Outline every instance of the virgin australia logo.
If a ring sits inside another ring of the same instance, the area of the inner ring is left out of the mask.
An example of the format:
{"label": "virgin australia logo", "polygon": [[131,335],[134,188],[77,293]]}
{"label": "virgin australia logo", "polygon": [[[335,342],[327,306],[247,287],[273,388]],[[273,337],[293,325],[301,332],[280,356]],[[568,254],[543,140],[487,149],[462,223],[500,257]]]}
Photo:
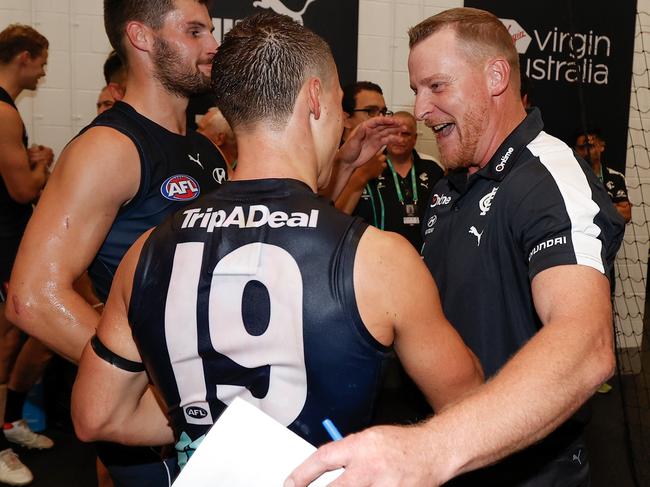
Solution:
{"label": "virgin australia logo", "polygon": [[530,36],[520,24],[516,20],[512,19],[498,19],[503,23],[507,29],[512,38],[514,44],[519,54],[525,54],[532,40]]}
{"label": "virgin australia logo", "polygon": [[257,0],[253,2],[253,6],[259,8],[270,9],[279,14],[288,16],[301,25],[304,25],[303,17],[309,5],[317,0],[306,0],[306,2],[301,10],[297,12],[289,9],[281,0]]}

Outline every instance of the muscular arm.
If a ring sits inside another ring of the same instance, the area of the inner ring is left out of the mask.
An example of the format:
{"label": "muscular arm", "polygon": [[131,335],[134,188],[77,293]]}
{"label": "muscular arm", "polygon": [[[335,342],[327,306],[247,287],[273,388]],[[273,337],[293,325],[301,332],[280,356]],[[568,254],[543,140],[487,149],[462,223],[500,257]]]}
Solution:
{"label": "muscular arm", "polygon": [[362,238],[355,259],[354,283],[360,314],[369,331],[381,342],[387,345],[392,343],[406,371],[413,379],[437,412],[483,382],[481,368],[471,351],[467,348],[458,334],[443,315],[437,288],[432,277],[415,249],[402,237],[394,233],[382,232],[369,227]]}
{"label": "muscular arm", "polygon": [[47,178],[47,167],[49,163],[47,159],[40,157],[30,162],[27,150],[24,146],[22,140],[22,122],[17,111],[5,103],[0,103],[0,144],[0,172],[11,198],[17,202],[25,204],[31,202],[37,198]]}
{"label": "muscular arm", "polygon": [[365,485],[407,485],[422,486],[439,485],[458,474],[490,464],[543,438],[569,417],[613,371],[614,361],[609,285],[605,277],[592,268],[574,265],[548,268],[533,279],[532,288],[536,308],[544,326],[503,368],[494,378],[462,400],[420,426],[406,428],[392,427],[373,428],[321,448],[293,474],[287,486],[303,486],[326,470],[345,465],[347,471],[333,486],[355,485],[361,479],[370,479]]}
{"label": "muscular arm", "polygon": [[[114,366],[97,356],[91,345],[87,345],[82,356],[72,395],[72,415],[77,436],[84,441],[101,440],[117,441],[121,444],[151,446],[168,444],[174,441],[173,433],[149,383],[146,372],[129,372]],[[137,241],[125,256],[116,274],[108,300],[97,330],[98,337],[109,350],[123,358],[140,363],[142,359],[133,340],[128,320],[128,306],[135,266],[147,233]]]}
{"label": "muscular arm", "polygon": [[77,363],[84,347],[95,330],[100,315],[73,289],[73,283],[88,267],[106,236],[119,208],[137,192],[140,174],[139,156],[135,147],[128,138],[109,128],[97,127],[91,129],[71,143],[60,157],[59,162],[26,229],[13,270],[6,314],[9,320],[62,356]]}
{"label": "muscular arm", "polygon": [[338,209],[347,214],[352,214],[356,208],[365,187],[370,181],[376,178],[382,173],[386,166],[386,156],[380,153],[372,157],[367,163],[356,169],[350,177],[348,182],[345,186],[336,200],[335,205]]}

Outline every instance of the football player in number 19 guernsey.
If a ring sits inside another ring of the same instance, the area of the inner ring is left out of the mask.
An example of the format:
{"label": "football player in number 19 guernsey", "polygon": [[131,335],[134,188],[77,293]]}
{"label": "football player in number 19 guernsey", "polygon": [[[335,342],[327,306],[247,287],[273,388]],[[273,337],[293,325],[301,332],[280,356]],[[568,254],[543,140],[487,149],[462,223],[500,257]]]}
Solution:
{"label": "football player in number 19 guernsey", "polygon": [[[320,37],[286,17],[267,12],[240,21],[226,37],[214,60],[212,76],[217,105],[233,128],[239,148],[238,166],[231,181],[185,208],[137,241],[120,265],[96,336],[85,349],[73,394],[73,416],[77,433],[83,439],[116,439],[144,444],[149,441],[176,441],[182,466],[226,406],[239,396],[252,403],[316,446],[329,440],[320,422],[330,417],[345,435],[368,426],[385,356],[393,348],[434,409],[440,409],[482,383],[482,373],[475,358],[443,316],[434,282],[414,248],[400,235],[380,231],[342,213],[316,194],[318,189],[327,185],[343,126],[340,85],[331,52]],[[162,400],[164,413],[143,396],[150,377]]]}

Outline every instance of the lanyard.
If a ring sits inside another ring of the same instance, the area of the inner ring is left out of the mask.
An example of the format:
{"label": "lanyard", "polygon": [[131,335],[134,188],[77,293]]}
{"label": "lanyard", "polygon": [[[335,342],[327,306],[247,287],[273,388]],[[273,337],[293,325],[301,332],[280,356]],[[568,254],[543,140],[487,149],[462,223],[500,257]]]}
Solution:
{"label": "lanyard", "polygon": [[383,230],[385,226],[385,209],[382,194],[377,187],[377,193],[379,202],[380,210],[380,221],[378,221],[377,214],[375,199],[373,193],[370,183],[366,184],[366,190],[370,197],[370,203],[371,203],[375,227]]}
{"label": "lanyard", "polygon": [[[405,203],[404,198],[402,193],[401,186],[398,175],[394,169],[392,162],[387,156],[386,161],[390,169],[392,174],[397,195],[399,201],[403,206]],[[417,205],[418,200],[418,196],[416,180],[414,164],[413,164],[410,170],[411,182],[412,186],[413,204]]]}

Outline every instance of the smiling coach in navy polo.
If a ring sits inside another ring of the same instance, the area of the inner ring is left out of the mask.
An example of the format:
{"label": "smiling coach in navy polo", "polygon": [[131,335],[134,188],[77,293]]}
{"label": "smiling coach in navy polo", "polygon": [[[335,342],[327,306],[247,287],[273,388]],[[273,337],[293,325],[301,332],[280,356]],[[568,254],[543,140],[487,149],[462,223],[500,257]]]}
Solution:
{"label": "smiling coach in navy polo", "polygon": [[519,93],[519,59],[508,31],[495,15],[476,9],[456,8],[431,17],[410,30],[409,76],[416,98],[414,114],[435,132],[442,161],[452,173],[434,186],[423,225],[425,243],[421,253],[438,286],[445,314],[480,360],[489,381],[468,396],[416,427],[376,427],[322,447],[292,474],[285,487],[301,487],[324,470],[346,467],[336,485],[383,485],[436,486],[466,472],[506,459],[499,464],[457,479],[449,485],[528,487],[585,487],[589,485],[589,464],[582,435],[583,423],[575,412],[615,370],[608,274],[621,241],[624,224],[590,167],[561,141],[545,133],[538,109],[526,114]]}
{"label": "smiling coach in navy polo", "polygon": [[[607,200],[607,195],[586,165],[576,159],[569,147],[542,131],[541,115],[536,109],[527,115],[519,98],[518,55],[505,28],[496,30],[501,22],[486,12],[461,9],[436,20],[425,21],[411,31],[410,76],[417,95],[415,114],[434,130],[443,162],[452,170],[448,178],[435,186],[424,223],[423,256],[439,287],[444,311],[471,349],[479,356],[487,378],[495,375],[508,363],[508,373],[519,367],[520,379],[537,385],[534,391],[512,393],[513,410],[502,409],[502,413],[515,413],[522,401],[544,402],[555,385],[567,395],[556,429],[545,441],[508,459],[501,465],[469,475],[467,485],[558,485],[587,485],[589,475],[580,414],[570,415],[590,394],[593,375],[612,373],[611,317],[605,272],[610,268],[620,243],[622,222]],[[434,41],[438,45],[435,57],[427,53]],[[474,54],[468,54],[475,44],[487,45]],[[582,361],[599,364],[586,372]]]}

